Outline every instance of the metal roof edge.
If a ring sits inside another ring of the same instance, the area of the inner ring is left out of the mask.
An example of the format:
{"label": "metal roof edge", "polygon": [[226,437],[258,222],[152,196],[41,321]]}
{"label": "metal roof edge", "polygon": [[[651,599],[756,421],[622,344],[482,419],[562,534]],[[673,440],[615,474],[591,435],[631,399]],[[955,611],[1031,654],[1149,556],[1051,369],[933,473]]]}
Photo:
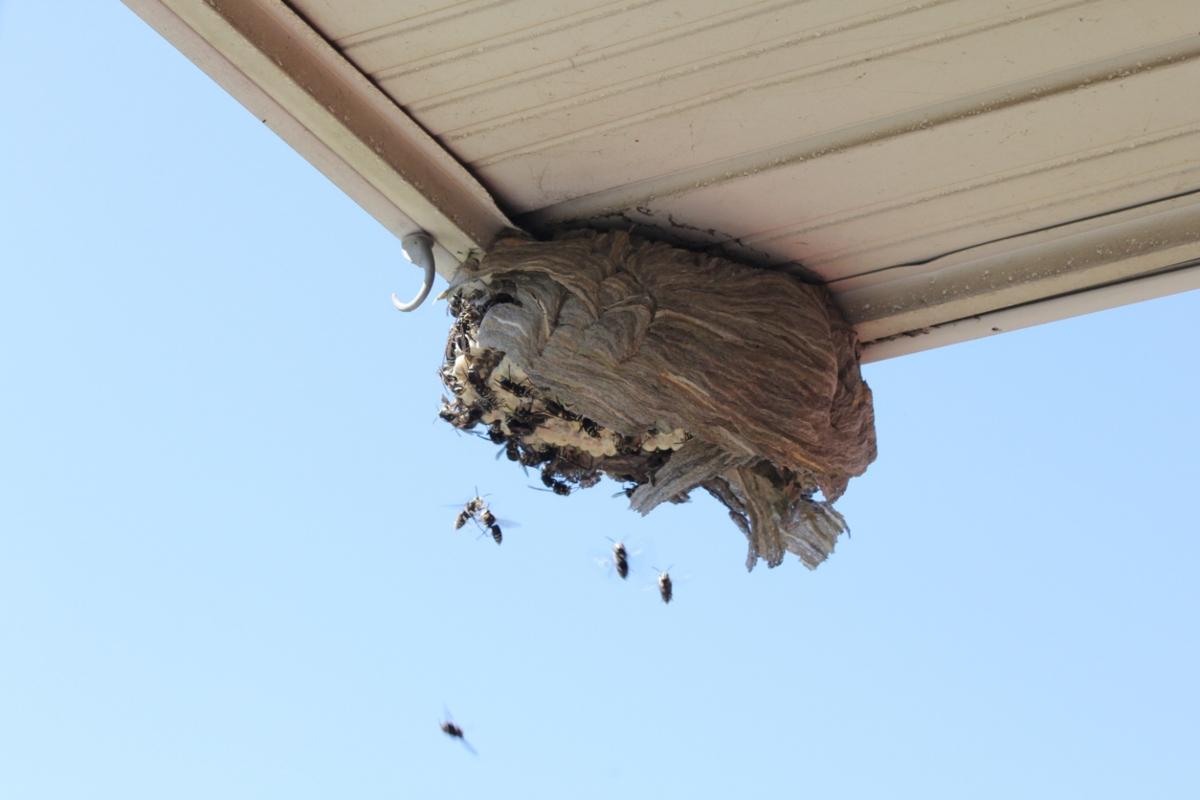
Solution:
{"label": "metal roof edge", "polygon": [[984,314],[868,343],[863,350],[862,362],[868,363],[1038,325],[1050,321],[1060,320],[1200,288],[1200,261],[1182,264],[1161,273]]}
{"label": "metal roof edge", "polygon": [[[862,361],[871,362],[1200,288],[1200,192],[1194,192],[988,244],[923,264],[897,265],[895,280],[848,290],[838,299],[863,341]],[[872,309],[871,299],[885,303]]]}

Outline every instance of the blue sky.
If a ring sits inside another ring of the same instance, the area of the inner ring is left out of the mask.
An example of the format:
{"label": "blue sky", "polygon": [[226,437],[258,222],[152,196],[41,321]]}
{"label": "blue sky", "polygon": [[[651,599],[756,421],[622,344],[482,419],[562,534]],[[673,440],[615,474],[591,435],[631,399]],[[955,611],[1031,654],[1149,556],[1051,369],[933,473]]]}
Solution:
{"label": "blue sky", "polygon": [[[816,573],[795,562],[746,574],[744,538],[706,497],[638,519],[603,487],[564,500],[539,491],[489,444],[437,422],[437,366],[448,321],[440,304],[403,317],[390,309],[389,292],[411,295],[417,273],[402,262],[399,243],[121,4],[0,4],[0,281],[0,796],[13,798],[602,797],[770,795],[860,798],[1193,797],[1200,793],[1198,587],[1197,292],[867,366],[875,398],[881,457],[839,504],[855,532]],[[517,520],[502,546],[450,528],[454,510],[479,485],[499,515]],[[644,550],[627,585],[599,567],[609,536],[631,536]],[[665,608],[653,593],[651,563],[676,565],[676,602]],[[474,758],[437,730],[446,703],[481,754]]]}

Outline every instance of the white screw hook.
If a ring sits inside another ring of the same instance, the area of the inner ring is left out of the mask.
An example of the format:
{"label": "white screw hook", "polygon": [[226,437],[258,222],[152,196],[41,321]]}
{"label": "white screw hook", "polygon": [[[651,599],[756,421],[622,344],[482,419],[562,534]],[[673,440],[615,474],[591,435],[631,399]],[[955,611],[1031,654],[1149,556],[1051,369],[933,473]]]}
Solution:
{"label": "white screw hook", "polygon": [[424,270],[424,277],[421,289],[414,299],[408,303],[402,303],[394,292],[391,296],[392,302],[396,309],[403,312],[411,312],[420,306],[430,293],[433,283],[435,268],[432,248],[433,240],[430,235],[422,231],[418,231],[403,238],[402,246],[407,256],[413,265]]}

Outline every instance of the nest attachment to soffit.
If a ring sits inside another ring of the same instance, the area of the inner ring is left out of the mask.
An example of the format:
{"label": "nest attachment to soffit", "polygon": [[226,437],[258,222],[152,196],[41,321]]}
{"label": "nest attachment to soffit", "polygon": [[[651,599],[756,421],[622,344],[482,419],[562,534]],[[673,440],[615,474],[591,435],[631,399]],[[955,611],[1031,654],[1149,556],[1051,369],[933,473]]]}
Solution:
{"label": "nest attachment to soffit", "polygon": [[698,487],[718,498],[749,542],[748,569],[761,558],[774,567],[791,551],[813,569],[829,555],[848,525],[833,506],[852,477],[862,474],[876,454],[871,392],[860,376],[857,339],[826,290],[788,275],[615,232],[572,231],[546,242],[515,236],[500,239],[485,256],[462,264],[444,295],[453,318],[440,373],[450,397],[443,400],[440,417],[463,431],[480,428],[516,462],[539,469],[544,486],[560,495],[595,485],[605,475],[625,484],[632,508],[645,515],[662,502],[682,502]]}

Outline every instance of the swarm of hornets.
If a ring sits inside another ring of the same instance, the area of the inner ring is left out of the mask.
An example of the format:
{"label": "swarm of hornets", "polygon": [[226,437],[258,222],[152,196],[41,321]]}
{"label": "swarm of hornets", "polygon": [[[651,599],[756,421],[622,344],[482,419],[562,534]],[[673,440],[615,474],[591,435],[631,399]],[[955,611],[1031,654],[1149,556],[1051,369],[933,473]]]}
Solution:
{"label": "swarm of hornets", "polygon": [[[593,487],[605,473],[626,485],[623,491],[628,497],[643,483],[651,482],[656,471],[670,457],[671,449],[645,449],[641,440],[611,432],[586,416],[573,412],[558,400],[540,395],[503,353],[480,346],[477,341],[478,328],[486,312],[496,304],[516,302],[511,296],[501,293],[468,297],[459,291],[449,297],[449,310],[454,320],[450,330],[439,375],[453,399],[444,398],[438,416],[458,429],[473,432],[482,425],[487,430],[480,436],[501,447],[500,453],[525,468],[540,468],[541,489],[564,497],[577,488]],[[479,491],[458,512],[454,525],[456,531],[472,521],[501,545],[503,538],[502,527]],[[629,553],[624,543],[613,541],[612,564],[622,581],[629,575]],[[669,573],[662,570],[657,581],[662,602],[669,603],[674,593]]]}
{"label": "swarm of hornets", "polygon": [[[462,508],[455,517],[454,530],[461,530],[468,521],[474,521],[484,532],[489,532],[498,546],[503,541],[502,530],[496,518],[484,499],[477,493]],[[627,580],[630,569],[629,552],[625,542],[609,539],[612,543],[611,554],[613,567],[620,579]],[[660,596],[664,604],[669,604],[673,597],[673,583],[668,570],[655,569],[658,574],[657,583]]]}
{"label": "swarm of hornets", "polygon": [[[484,500],[477,490],[475,496],[464,505],[455,518],[454,526],[456,530],[463,528],[468,521],[473,520],[490,533],[497,544],[502,543],[502,532],[494,516]],[[629,552],[625,542],[610,539],[612,563],[617,575],[623,580],[627,579],[630,571]],[[440,724],[440,730],[449,737],[458,741],[473,755],[478,755],[477,750],[466,740],[464,731],[451,717],[447,709],[444,720]],[[655,566],[657,573],[657,588],[663,604],[669,604],[673,598],[673,582],[668,570],[658,570]]]}
{"label": "swarm of hornets", "polygon": [[523,469],[538,468],[542,490],[566,497],[575,489],[595,486],[605,474],[628,485],[627,495],[639,486],[653,481],[654,474],[672,454],[670,447],[657,448],[654,430],[641,437],[624,436],[608,429],[555,398],[544,396],[502,352],[480,346],[476,337],[480,323],[488,310],[499,303],[514,302],[513,298],[503,293],[469,299],[459,292],[449,297],[449,310],[453,318],[439,375],[451,398],[443,398],[438,417],[460,430],[474,433],[501,447],[499,454],[519,464]]}
{"label": "swarm of hornets", "polygon": [[[652,481],[655,471],[669,458],[670,450],[643,450],[642,441],[612,432],[555,400],[539,396],[520,371],[507,362],[502,353],[479,347],[474,338],[481,319],[491,305],[512,300],[500,293],[480,305],[455,294],[449,299],[450,311],[454,319],[439,375],[454,399],[444,399],[438,416],[458,429],[473,432],[483,426],[482,437],[501,447],[500,454],[524,468],[539,468],[541,489],[564,497],[577,488],[591,488],[605,474],[625,483],[624,495],[630,496],[639,485]],[[479,490],[460,508],[453,522],[456,531],[473,522],[484,533],[489,533],[498,546],[503,540],[503,529]],[[627,580],[630,572],[630,552],[624,542],[612,540],[611,565],[621,580]],[[668,571],[656,569],[658,594],[665,605],[673,600],[673,581]],[[442,731],[474,753],[462,730],[448,715],[440,725]]]}

